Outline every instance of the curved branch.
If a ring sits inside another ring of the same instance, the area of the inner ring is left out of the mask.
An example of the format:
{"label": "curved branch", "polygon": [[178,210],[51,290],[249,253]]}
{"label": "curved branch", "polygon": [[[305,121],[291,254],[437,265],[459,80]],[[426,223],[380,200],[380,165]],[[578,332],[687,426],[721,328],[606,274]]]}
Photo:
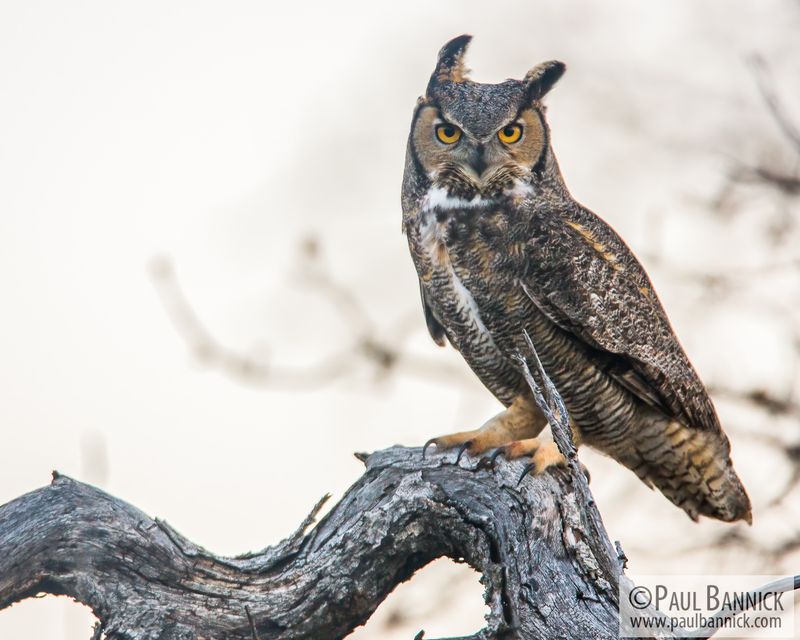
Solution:
{"label": "curved branch", "polygon": [[163,521],[154,520],[132,506],[93,487],[56,474],[51,485],[32,492],[0,507],[0,609],[41,592],[70,596],[92,608],[107,638],[181,640],[208,638],[280,640],[292,638],[340,638],[365,622],[390,591],[431,560],[443,556],[465,561],[481,573],[489,611],[486,628],[471,638],[617,637],[617,580],[621,567],[607,539],[597,540],[589,531],[585,507],[580,507],[571,474],[560,469],[516,484],[523,462],[501,462],[494,471],[474,468],[474,460],[452,465],[452,455],[436,454],[423,461],[420,450],[396,447],[365,457],[366,472],[319,523],[306,533],[323,501],[293,535],[272,548],[233,558],[217,557],[187,540]]}

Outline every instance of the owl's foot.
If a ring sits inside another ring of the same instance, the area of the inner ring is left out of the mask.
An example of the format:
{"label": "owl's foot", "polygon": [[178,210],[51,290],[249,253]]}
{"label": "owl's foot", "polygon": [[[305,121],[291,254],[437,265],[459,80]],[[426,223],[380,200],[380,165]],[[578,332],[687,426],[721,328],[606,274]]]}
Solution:
{"label": "owl's foot", "polygon": [[430,439],[423,448],[423,458],[430,445],[435,445],[437,449],[445,450],[459,448],[455,461],[457,464],[465,452],[476,455],[501,446],[537,436],[546,424],[546,420],[531,399],[525,396],[518,396],[506,410],[491,419],[480,428],[476,430],[460,432]]}
{"label": "owl's foot", "polygon": [[493,467],[497,458],[502,454],[508,461],[525,457],[531,458],[525,466],[517,484],[518,484],[530,473],[534,475],[540,474],[550,467],[555,466],[565,466],[567,461],[551,438],[529,438],[512,442],[495,450],[492,455],[482,459],[478,465]]}

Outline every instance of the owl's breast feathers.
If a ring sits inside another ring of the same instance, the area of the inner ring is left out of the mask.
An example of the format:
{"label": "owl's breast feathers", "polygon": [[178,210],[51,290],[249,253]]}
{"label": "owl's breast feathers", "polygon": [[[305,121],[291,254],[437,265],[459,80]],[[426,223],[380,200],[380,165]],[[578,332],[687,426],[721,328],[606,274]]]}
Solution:
{"label": "owl's breast feathers", "polygon": [[[407,215],[404,224],[420,279],[429,330],[440,343],[443,332],[468,359],[469,341],[477,336],[500,351],[510,360],[523,328],[530,330],[544,318],[602,357],[609,375],[640,400],[690,427],[717,432],[722,431],[711,400],[683,350],[642,266],[619,236],[596,215],[569,200],[559,207],[535,205],[520,192],[489,199],[458,200],[432,190],[417,210]],[[470,362],[485,383],[486,377]]]}
{"label": "owl's breast feathers", "polygon": [[[517,304],[506,295],[511,289],[505,280],[516,270],[498,265],[510,258],[503,252],[497,252],[496,245],[508,230],[508,220],[497,198],[475,195],[468,199],[451,195],[442,189],[434,188],[424,198],[420,207],[406,216],[404,226],[420,280],[423,306],[429,333],[439,345],[444,343],[444,335],[458,349],[481,380],[503,403],[510,404],[525,385],[516,366],[509,356],[512,346],[504,339],[522,325],[514,312]],[[521,301],[525,296],[521,288],[515,286],[516,296]],[[519,255],[517,269],[523,266]]]}

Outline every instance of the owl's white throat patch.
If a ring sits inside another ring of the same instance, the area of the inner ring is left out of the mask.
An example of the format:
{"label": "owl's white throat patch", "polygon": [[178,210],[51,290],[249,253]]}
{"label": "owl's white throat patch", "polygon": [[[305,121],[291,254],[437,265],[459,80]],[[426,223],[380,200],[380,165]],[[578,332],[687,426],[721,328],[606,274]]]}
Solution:
{"label": "owl's white throat patch", "polygon": [[450,195],[446,188],[435,186],[430,188],[423,198],[420,210],[423,212],[431,211],[435,209],[443,210],[473,208],[493,204],[494,200],[485,198],[479,194],[476,195],[470,200]]}
{"label": "owl's white throat patch", "polygon": [[[420,211],[423,213],[435,210],[467,209],[497,205],[496,200],[477,194],[470,200],[460,197],[451,195],[446,188],[439,186],[432,186],[427,192],[421,202]],[[514,181],[513,185],[503,193],[513,200],[518,202],[534,194],[534,187],[528,182],[519,179]]]}

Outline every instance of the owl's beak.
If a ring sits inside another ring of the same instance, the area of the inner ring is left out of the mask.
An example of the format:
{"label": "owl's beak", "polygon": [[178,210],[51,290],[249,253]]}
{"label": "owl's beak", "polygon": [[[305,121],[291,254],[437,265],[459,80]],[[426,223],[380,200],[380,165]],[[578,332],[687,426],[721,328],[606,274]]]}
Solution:
{"label": "owl's beak", "polygon": [[469,163],[476,176],[480,179],[483,173],[486,169],[488,165],[484,153],[483,145],[478,144],[473,152],[472,156]]}

